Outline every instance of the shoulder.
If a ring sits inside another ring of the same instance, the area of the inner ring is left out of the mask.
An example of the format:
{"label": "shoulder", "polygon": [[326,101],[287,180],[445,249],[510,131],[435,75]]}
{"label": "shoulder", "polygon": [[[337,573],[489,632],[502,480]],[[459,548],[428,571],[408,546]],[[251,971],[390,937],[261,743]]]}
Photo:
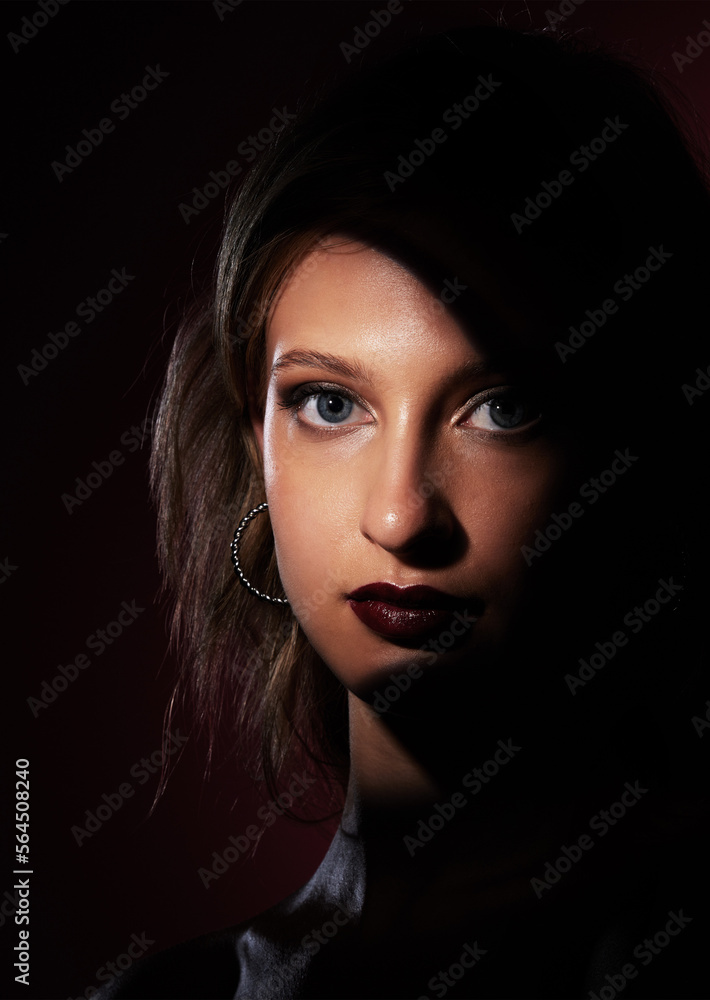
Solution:
{"label": "shoulder", "polygon": [[257,916],[222,930],[198,937],[153,955],[141,959],[94,995],[93,1000],[220,1000],[232,1000],[239,989],[249,996],[259,991],[254,987],[267,981],[273,986],[271,995],[292,996],[299,976],[303,974],[311,956],[320,949],[319,939],[312,940],[313,932],[332,919],[335,931],[343,926],[339,914],[347,922],[352,918],[346,914],[348,897],[356,895],[355,883],[345,877],[347,854],[344,847],[345,835],[338,831],[323,861],[309,882]]}
{"label": "shoulder", "polygon": [[94,1000],[181,1000],[232,1000],[239,982],[239,963],[237,957],[237,944],[241,926],[201,936],[156,954],[138,960],[130,968],[106,985],[94,996]]}

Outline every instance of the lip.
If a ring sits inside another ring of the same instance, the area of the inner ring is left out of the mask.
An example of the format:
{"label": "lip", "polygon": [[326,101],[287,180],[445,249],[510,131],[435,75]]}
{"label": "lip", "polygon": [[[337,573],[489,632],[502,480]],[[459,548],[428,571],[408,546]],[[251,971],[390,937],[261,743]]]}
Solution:
{"label": "lip", "polygon": [[449,629],[456,619],[456,612],[466,611],[473,615],[478,615],[482,609],[482,601],[477,598],[461,598],[424,585],[401,587],[392,584],[378,582],[361,587],[346,595],[347,602],[357,617],[370,629],[381,636],[396,639],[411,639],[420,638]]}

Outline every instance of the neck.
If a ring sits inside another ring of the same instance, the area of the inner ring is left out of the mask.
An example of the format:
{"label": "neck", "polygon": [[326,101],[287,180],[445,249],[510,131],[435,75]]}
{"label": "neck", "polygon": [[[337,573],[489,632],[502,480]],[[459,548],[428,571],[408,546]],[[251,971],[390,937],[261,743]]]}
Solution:
{"label": "neck", "polygon": [[386,720],[369,705],[351,693],[349,699],[350,755],[350,776],[345,811],[350,812],[357,805],[360,811],[365,803],[405,807],[434,803],[442,790],[439,783],[427,771],[424,765],[397,737]]}
{"label": "neck", "polygon": [[[351,771],[342,822],[344,832],[356,838],[368,862],[368,879],[380,872],[401,872],[404,881],[413,876],[443,880],[455,869],[465,873],[466,893],[476,881],[524,879],[524,894],[530,894],[530,879],[559,856],[563,845],[574,845],[589,828],[590,819],[625,793],[625,783],[640,776],[625,772],[615,760],[608,761],[593,747],[584,745],[585,754],[576,754],[574,746],[545,739],[535,748],[523,733],[518,744],[506,730],[496,742],[485,731],[477,741],[469,725],[461,739],[462,727],[449,715],[444,726],[422,718],[403,725],[401,714],[396,725],[354,695],[350,696]],[[579,866],[579,875],[591,875],[596,863]],[[635,824],[635,810],[629,809],[634,818],[625,822],[622,835]],[[448,743],[449,758],[440,749]]]}
{"label": "neck", "polygon": [[[521,749],[511,740],[500,740],[488,762],[479,754],[457,755],[448,774],[438,765],[435,771],[424,764],[421,757],[368,705],[351,694],[350,715],[351,771],[342,823],[343,830],[358,839],[369,861],[368,872],[373,875],[381,869],[390,873],[400,870],[406,879],[415,871],[425,879],[428,873],[439,878],[451,868],[465,865],[470,875],[497,870],[503,877],[507,866],[511,873],[539,861],[558,844],[570,820],[567,803],[539,812],[531,801],[505,794],[500,787],[496,795],[493,769],[501,773]],[[476,759],[484,768],[464,766]]]}

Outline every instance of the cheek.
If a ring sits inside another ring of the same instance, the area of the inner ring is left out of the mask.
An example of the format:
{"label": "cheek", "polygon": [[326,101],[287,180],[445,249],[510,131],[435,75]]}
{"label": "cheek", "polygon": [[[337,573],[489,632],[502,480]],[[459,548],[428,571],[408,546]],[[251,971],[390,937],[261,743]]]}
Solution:
{"label": "cheek", "polygon": [[492,460],[479,465],[476,472],[462,479],[470,488],[469,501],[461,501],[462,518],[469,541],[472,560],[492,583],[497,583],[508,597],[525,585],[530,575],[522,551],[523,546],[528,545],[536,529],[544,526],[551,514],[563,500],[568,486],[562,458],[543,447],[518,456],[507,456],[504,461]]}
{"label": "cheek", "polygon": [[349,553],[357,538],[356,499],[332,468],[310,460],[280,431],[265,435],[265,483],[280,577],[293,610],[303,625],[311,610],[324,604],[324,595],[332,596],[347,589],[343,567],[347,566]]}

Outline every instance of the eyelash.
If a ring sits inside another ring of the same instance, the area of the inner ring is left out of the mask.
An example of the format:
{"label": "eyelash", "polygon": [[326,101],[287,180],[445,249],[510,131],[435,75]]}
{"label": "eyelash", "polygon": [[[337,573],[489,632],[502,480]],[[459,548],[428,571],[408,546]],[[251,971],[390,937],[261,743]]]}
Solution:
{"label": "eyelash", "polygon": [[[312,382],[299,385],[285,395],[277,404],[282,409],[295,411],[294,416],[306,401],[325,393],[331,393],[348,400],[369,412],[368,408],[362,399],[349,389],[333,383],[321,382]],[[475,395],[465,404],[464,411],[480,396],[475,406],[470,408],[470,413],[474,413],[479,408],[497,399],[502,399],[511,392],[512,386],[490,388]],[[538,425],[542,418],[541,414],[519,427],[509,429],[501,428],[493,431],[483,428],[477,428],[480,433],[499,438],[504,437],[510,438],[530,431]],[[331,428],[308,423],[307,425],[312,432],[328,435],[337,430],[339,425],[335,424]],[[525,399],[525,390],[520,389],[520,396]],[[340,425],[341,427],[358,425]]]}
{"label": "eyelash", "polygon": [[286,395],[278,404],[281,409],[293,409],[311,397],[315,397],[323,393],[332,393],[347,399],[365,408],[365,404],[355,393],[341,386],[330,383],[306,383],[296,387]]}

